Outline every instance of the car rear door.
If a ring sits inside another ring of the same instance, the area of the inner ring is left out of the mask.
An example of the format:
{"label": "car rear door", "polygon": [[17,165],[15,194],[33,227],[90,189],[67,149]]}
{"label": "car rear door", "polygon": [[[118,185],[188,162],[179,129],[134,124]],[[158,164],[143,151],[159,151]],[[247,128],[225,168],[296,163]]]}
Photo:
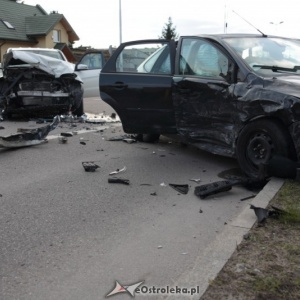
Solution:
{"label": "car rear door", "polygon": [[158,40],[144,40],[146,41],[130,42],[121,44],[108,61],[102,70],[100,76],[100,98],[114,108],[114,109],[120,117],[125,132],[130,133],[172,133],[176,132],[176,128],[172,98],[172,85],[174,70],[174,63],[176,46],[174,41]]}

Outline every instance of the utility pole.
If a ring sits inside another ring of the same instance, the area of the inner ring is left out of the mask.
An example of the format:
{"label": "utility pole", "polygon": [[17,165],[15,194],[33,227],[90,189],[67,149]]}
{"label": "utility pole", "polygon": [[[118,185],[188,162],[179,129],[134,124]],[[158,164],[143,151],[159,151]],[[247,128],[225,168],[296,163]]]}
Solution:
{"label": "utility pole", "polygon": [[122,9],[121,0],[119,0],[119,33],[120,45],[122,42]]}

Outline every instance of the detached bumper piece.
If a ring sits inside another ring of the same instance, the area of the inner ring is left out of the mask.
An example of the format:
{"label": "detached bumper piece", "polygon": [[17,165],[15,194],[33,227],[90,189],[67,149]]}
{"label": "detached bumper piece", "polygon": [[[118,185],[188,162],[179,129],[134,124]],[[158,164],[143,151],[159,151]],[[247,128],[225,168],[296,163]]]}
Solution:
{"label": "detached bumper piece", "polygon": [[11,148],[17,148],[29,146],[32,146],[44,143],[46,141],[45,139],[49,133],[51,131],[55,129],[60,121],[59,116],[54,117],[54,118],[52,123],[42,127],[34,129],[19,129],[19,133],[14,134],[8,136],[0,137],[0,147]]}

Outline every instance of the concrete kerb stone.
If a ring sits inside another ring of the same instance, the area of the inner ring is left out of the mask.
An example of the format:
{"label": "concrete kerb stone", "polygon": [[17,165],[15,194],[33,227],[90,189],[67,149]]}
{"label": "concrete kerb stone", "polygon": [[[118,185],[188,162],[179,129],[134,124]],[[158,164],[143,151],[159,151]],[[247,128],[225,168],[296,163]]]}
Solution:
{"label": "concrete kerb stone", "polygon": [[[173,286],[184,287],[199,287],[200,293],[188,296],[185,295],[184,299],[188,299],[199,300],[209,286],[210,281],[214,280],[235,251],[237,247],[242,241],[244,236],[253,226],[256,222],[257,219],[253,210],[250,209],[250,205],[247,207],[233,220],[226,227],[216,238],[198,257],[192,269],[183,274]],[[269,203],[283,185],[284,180],[277,178],[272,178],[267,184],[257,195],[252,201],[251,204],[259,207],[266,208]],[[159,298],[167,300],[178,299],[178,295],[170,295],[170,296]]]}

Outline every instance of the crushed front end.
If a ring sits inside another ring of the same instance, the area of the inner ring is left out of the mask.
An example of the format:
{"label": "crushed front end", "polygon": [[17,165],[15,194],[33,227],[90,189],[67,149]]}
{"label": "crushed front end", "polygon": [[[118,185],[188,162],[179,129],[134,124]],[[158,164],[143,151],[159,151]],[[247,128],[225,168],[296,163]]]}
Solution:
{"label": "crushed front end", "polygon": [[0,80],[0,106],[4,114],[11,115],[11,114],[38,115],[48,116],[58,114],[64,114],[75,111],[82,105],[83,97],[83,90],[81,81],[73,71],[73,67],[69,63],[32,53],[22,53],[22,51],[16,51],[5,55],[3,67],[3,76]]}

